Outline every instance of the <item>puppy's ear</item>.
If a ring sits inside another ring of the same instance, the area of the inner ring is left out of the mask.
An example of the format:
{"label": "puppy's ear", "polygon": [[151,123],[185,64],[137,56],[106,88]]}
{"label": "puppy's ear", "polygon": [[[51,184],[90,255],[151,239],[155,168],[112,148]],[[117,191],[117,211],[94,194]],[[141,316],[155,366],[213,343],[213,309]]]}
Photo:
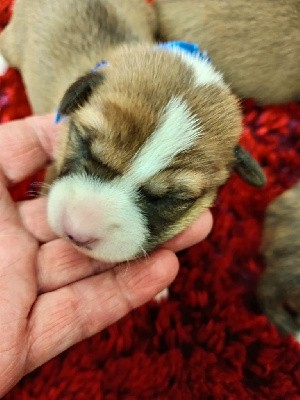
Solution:
{"label": "puppy's ear", "polygon": [[81,77],[77,80],[68,88],[63,97],[60,103],[58,110],[58,115],[68,115],[73,112],[80,107],[87,101],[94,89],[96,87],[103,83],[105,78],[103,72],[91,72]]}
{"label": "puppy's ear", "polygon": [[240,175],[243,180],[252,185],[258,187],[263,187],[266,183],[266,177],[263,171],[255,159],[244,149],[239,145],[237,145],[234,150],[235,154],[235,159],[234,170]]}

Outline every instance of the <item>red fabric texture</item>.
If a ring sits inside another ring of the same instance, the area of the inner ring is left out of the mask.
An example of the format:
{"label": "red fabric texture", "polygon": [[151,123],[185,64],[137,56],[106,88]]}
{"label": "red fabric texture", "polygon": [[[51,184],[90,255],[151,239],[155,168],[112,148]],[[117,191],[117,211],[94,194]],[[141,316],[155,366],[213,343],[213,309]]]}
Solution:
{"label": "red fabric texture", "polygon": [[[232,399],[247,400],[272,399],[300,400],[300,348],[291,337],[282,337],[260,312],[255,295],[256,282],[264,266],[259,250],[264,211],[270,201],[300,179],[300,105],[293,103],[280,106],[258,107],[251,101],[246,101],[243,106],[245,127],[241,142],[258,160],[264,168],[269,182],[264,189],[251,188],[234,175],[221,190],[213,210],[214,218],[214,228],[207,240],[180,254],[180,272],[170,289],[170,299],[158,305],[153,302],[140,308],[99,334],[78,344],[25,377],[4,399],[35,400],[73,399],[80,400],[187,399]],[[0,77],[0,118],[2,122],[29,115],[30,111],[19,74],[11,68],[4,77]],[[11,0],[1,0],[0,11],[0,28],[4,26],[10,15]],[[17,200],[24,198],[29,181],[14,188],[13,196]]]}

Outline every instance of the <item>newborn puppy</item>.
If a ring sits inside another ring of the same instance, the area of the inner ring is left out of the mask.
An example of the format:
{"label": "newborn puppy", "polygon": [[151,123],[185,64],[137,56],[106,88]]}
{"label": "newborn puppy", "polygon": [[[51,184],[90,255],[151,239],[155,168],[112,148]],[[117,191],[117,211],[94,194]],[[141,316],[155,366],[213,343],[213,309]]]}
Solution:
{"label": "newborn puppy", "polygon": [[300,99],[300,4],[299,0],[233,0],[229,1],[217,0],[156,0],[159,24],[159,31],[163,40],[181,40],[197,42],[202,49],[207,51],[216,67],[223,73],[225,81],[230,84],[234,92],[242,98],[253,98],[261,104],[280,103]]}
{"label": "newborn puppy", "polygon": [[300,191],[300,182],[297,185],[284,193],[269,205],[266,216],[263,241],[263,251],[267,266],[261,277],[258,288],[258,297],[263,309],[267,314],[272,322],[276,324],[284,333],[300,334],[300,209],[299,205]]}
{"label": "newborn puppy", "polygon": [[[211,206],[219,186],[224,183],[234,168],[249,182],[260,186],[265,180],[259,167],[246,151],[237,145],[242,127],[238,101],[224,82],[222,77],[206,59],[177,48],[169,49],[151,44],[155,31],[151,7],[140,0],[121,3],[97,0],[33,1],[16,0],[14,17],[0,39],[1,50],[10,63],[21,70],[33,109],[36,113],[53,111],[58,105],[58,113],[67,117],[63,124],[54,167],[51,172],[48,211],[50,225],[59,236],[66,237],[83,252],[96,259],[113,263],[133,259],[147,253],[184,229],[205,209]],[[101,68],[92,69],[96,63],[104,59]],[[132,7],[132,14],[127,11],[130,3]]]}

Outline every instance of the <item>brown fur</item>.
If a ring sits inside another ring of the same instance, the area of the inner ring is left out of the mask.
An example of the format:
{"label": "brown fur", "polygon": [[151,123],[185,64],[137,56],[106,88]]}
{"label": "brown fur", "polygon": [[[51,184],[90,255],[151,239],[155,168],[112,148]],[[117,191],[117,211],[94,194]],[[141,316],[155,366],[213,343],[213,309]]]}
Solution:
{"label": "brown fur", "polygon": [[[151,48],[144,45],[135,46],[134,54],[129,46],[118,49],[110,58],[110,66],[105,69],[105,82],[95,90],[90,98],[87,106],[79,110],[75,119],[87,121],[86,111],[90,114],[98,115],[98,120],[91,126],[84,124],[85,130],[95,132],[92,147],[103,161],[110,164],[114,169],[124,172],[137,151],[148,138],[150,133],[154,131],[163,110],[173,96],[181,97],[186,101],[190,109],[199,119],[206,134],[197,147],[174,160],[173,166],[180,169],[188,168],[201,169],[200,165],[215,165],[216,170],[221,170],[223,165],[227,165],[233,162],[233,156],[232,147],[236,144],[242,128],[238,103],[236,99],[226,87],[222,88],[212,86],[191,88],[192,71],[188,69],[186,65],[171,54],[164,52],[153,52]],[[173,78],[177,76],[181,76],[180,81]],[[131,79],[133,71],[135,79]]]}
{"label": "brown fur", "polygon": [[265,223],[263,242],[263,251],[267,266],[261,277],[258,288],[258,296],[263,309],[267,314],[272,322],[276,324],[283,332],[290,333],[295,333],[300,331],[300,209],[299,205],[300,191],[300,183],[272,202],[267,211]]}
{"label": "brown fur", "polygon": [[225,80],[239,96],[247,98],[251,97],[264,104],[273,103],[279,103],[300,99],[300,5],[299,0],[233,0],[229,1],[219,0],[157,0],[156,4],[158,15],[160,36],[164,40],[181,40],[199,43],[201,49],[207,51],[214,64],[224,75]]}

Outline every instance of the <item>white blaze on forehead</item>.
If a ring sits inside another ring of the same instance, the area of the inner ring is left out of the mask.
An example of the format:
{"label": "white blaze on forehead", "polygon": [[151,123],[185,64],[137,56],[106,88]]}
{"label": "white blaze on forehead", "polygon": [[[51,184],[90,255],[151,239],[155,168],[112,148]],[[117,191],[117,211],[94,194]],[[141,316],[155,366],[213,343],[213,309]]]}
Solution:
{"label": "white blaze on forehead", "polygon": [[199,136],[203,135],[198,119],[191,113],[186,102],[178,98],[173,98],[168,104],[156,130],[151,135],[136,155],[130,168],[125,177],[135,184],[142,183],[167,167],[176,155],[191,148],[194,144]]}
{"label": "white blaze on forehead", "polygon": [[223,77],[221,73],[217,72],[211,63],[200,59],[179,49],[174,51],[177,55],[181,57],[182,61],[192,68],[195,76],[196,84],[200,86],[213,85],[221,86],[222,87],[227,87],[223,80]]}

